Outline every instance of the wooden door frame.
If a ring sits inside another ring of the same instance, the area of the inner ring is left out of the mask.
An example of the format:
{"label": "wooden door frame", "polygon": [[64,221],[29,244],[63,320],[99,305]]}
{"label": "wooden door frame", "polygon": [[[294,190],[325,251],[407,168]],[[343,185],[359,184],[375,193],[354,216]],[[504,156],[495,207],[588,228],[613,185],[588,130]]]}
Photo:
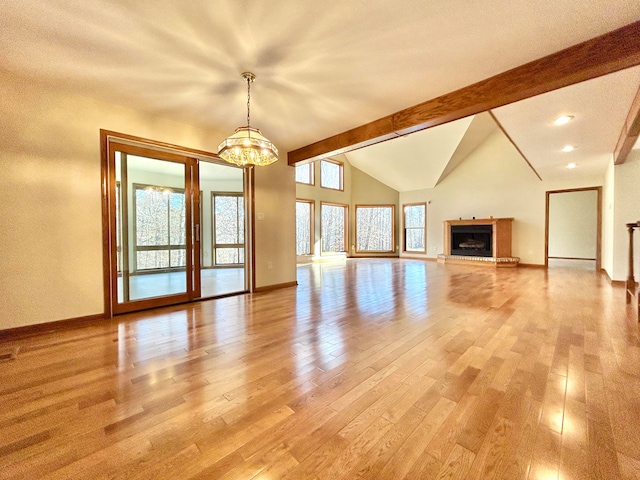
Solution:
{"label": "wooden door frame", "polygon": [[596,244],[596,271],[600,272],[601,268],[602,248],[602,186],[595,186],[593,187],[588,187],[569,189],[546,191],[545,216],[545,267],[548,268],[549,256],[549,218],[550,194],[570,193],[584,191],[597,191],[597,221]]}

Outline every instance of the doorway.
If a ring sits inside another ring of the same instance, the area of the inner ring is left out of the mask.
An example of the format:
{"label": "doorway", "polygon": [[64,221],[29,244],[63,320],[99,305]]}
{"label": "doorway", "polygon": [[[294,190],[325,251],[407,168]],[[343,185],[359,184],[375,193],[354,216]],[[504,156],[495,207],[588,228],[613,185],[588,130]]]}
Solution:
{"label": "doorway", "polygon": [[601,219],[602,215],[601,204],[601,186],[576,189],[550,191],[546,193],[545,263],[547,267],[563,267],[578,268],[599,271],[601,267]]}
{"label": "doorway", "polygon": [[249,279],[245,258],[247,231],[247,200],[250,170],[222,163],[214,155],[188,150],[101,130],[103,145],[103,223],[105,278],[105,312],[107,316],[200,299],[249,291]]}

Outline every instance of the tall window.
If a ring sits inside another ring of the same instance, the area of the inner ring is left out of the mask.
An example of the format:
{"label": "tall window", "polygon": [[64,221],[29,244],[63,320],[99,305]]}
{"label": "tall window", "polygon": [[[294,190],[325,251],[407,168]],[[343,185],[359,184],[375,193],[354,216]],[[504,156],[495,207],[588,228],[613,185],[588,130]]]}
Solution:
{"label": "tall window", "polygon": [[347,249],[346,239],[347,239],[347,205],[321,203],[321,224],[322,246],[322,252],[328,253],[341,252],[345,252]]}
{"label": "tall window", "polygon": [[135,246],[136,270],[144,270],[186,267],[186,231],[185,227],[186,217],[185,195],[183,189],[152,186],[134,185],[135,195],[135,234],[136,242]]}
{"label": "tall window", "polygon": [[403,205],[404,241],[404,251],[409,252],[421,252],[426,253],[425,232],[426,234],[426,204],[421,203],[419,204],[411,204]]}
{"label": "tall window", "polygon": [[236,266],[244,263],[244,233],[245,229],[244,212],[244,199],[241,193],[212,193],[214,264],[216,266]]}
{"label": "tall window", "polygon": [[297,183],[305,184],[310,185],[314,185],[314,163],[307,163],[309,164],[300,165],[295,167],[295,178]]}
{"label": "tall window", "polygon": [[395,207],[392,205],[370,206],[362,206],[356,205],[356,251],[361,252],[390,252],[394,251],[394,213]]}
{"label": "tall window", "polygon": [[310,255],[314,252],[312,250],[313,240],[313,201],[303,200],[296,200],[296,255]]}
{"label": "tall window", "polygon": [[342,163],[330,160],[321,160],[321,166],[320,170],[321,176],[321,187],[338,190],[343,190],[343,165]]}

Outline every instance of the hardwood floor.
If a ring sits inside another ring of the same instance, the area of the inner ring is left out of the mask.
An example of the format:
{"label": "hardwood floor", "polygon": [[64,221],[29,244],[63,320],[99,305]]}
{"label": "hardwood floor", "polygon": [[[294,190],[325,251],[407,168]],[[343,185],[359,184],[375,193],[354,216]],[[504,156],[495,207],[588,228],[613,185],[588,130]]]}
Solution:
{"label": "hardwood floor", "polygon": [[614,288],[593,271],[569,269],[496,269],[439,264],[414,260],[362,259],[339,265],[323,264],[298,267],[299,287],[233,297],[123,316],[111,322],[16,339],[0,344],[2,352],[21,347],[16,359],[0,361],[0,478],[247,479],[401,479],[640,479],[640,346],[637,321],[620,288]]}

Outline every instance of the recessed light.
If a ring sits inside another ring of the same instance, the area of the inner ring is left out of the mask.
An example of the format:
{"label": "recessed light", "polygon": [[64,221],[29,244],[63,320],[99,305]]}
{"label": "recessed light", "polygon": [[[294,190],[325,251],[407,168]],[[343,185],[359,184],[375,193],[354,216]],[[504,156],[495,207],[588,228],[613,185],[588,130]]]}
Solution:
{"label": "recessed light", "polygon": [[555,125],[563,125],[569,123],[574,117],[570,115],[562,115],[564,116],[559,116],[554,122]]}
{"label": "recessed light", "polygon": [[572,169],[576,168],[577,164],[576,166],[576,163],[571,162],[573,163],[569,163],[567,166],[568,169]]}
{"label": "recessed light", "polygon": [[572,151],[576,148],[575,147],[571,145],[567,145],[562,148],[563,153],[564,152],[567,153]]}

